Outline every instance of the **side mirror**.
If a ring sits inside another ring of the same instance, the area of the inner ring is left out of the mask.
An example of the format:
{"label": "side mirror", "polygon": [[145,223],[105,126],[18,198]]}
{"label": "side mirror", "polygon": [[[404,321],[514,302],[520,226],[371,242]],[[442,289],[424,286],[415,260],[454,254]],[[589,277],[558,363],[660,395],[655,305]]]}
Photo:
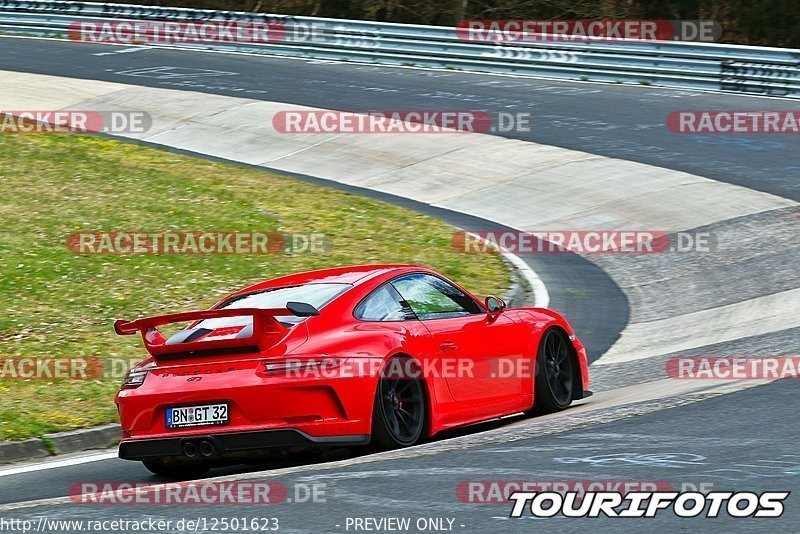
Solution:
{"label": "side mirror", "polygon": [[506,303],[501,299],[497,297],[493,296],[487,296],[485,300],[485,305],[489,313],[493,315],[501,313],[506,307]]}

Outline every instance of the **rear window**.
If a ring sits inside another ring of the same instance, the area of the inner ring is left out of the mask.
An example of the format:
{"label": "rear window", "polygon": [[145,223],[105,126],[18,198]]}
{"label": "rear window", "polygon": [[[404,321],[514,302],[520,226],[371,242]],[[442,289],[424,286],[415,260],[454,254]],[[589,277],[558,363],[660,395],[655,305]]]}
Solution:
{"label": "rear window", "polygon": [[[269,289],[241,295],[223,303],[216,309],[257,308],[283,308],[290,301],[307,303],[319,309],[353,286],[349,284],[315,283],[296,286]],[[194,327],[213,329],[248,324],[252,321],[252,317],[229,317],[204,320]],[[293,316],[276,316],[277,320],[287,325],[297,324],[306,318]]]}

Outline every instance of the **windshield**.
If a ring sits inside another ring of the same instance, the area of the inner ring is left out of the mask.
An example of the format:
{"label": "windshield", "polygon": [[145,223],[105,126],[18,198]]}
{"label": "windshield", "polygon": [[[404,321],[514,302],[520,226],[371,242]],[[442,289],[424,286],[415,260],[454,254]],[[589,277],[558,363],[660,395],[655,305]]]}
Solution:
{"label": "windshield", "polygon": [[[235,297],[220,305],[216,309],[259,308],[284,308],[289,301],[301,302],[309,304],[319,309],[352,286],[348,284],[320,283],[263,290]],[[252,316],[209,319],[202,321],[194,328],[201,328],[216,329],[231,326],[248,325],[252,320]],[[285,324],[297,324],[306,318],[293,316],[276,316],[277,320]]]}

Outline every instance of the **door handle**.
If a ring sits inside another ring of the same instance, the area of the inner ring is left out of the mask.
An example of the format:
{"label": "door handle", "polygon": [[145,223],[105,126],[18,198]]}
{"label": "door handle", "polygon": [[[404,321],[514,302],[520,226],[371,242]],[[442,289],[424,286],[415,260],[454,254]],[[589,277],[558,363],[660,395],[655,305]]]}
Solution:
{"label": "door handle", "polygon": [[457,345],[451,341],[443,341],[439,346],[440,350],[445,351],[450,351],[458,349]]}

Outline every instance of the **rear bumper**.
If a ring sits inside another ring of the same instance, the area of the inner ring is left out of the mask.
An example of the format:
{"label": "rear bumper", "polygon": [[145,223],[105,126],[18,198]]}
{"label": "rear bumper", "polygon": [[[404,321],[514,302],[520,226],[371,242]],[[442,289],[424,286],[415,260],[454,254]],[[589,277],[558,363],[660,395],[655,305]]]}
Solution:
{"label": "rear bumper", "polygon": [[[314,440],[322,438],[370,434],[377,375],[313,371],[265,375],[259,372],[260,360],[235,360],[227,364],[207,364],[195,363],[178,366],[168,371],[158,369],[150,373],[141,387],[121,389],[116,398],[122,429],[123,443],[195,438],[210,435],[234,434],[244,436],[270,431],[295,430]],[[228,405],[229,420],[222,425],[205,427],[199,426],[168,428],[166,421],[167,410],[172,407],[197,406],[224,403]]]}
{"label": "rear bumper", "polygon": [[[279,429],[275,430],[222,433],[165,438],[122,441],[119,447],[119,458],[131,460],[143,460],[153,458],[182,458],[200,460],[222,459],[241,453],[250,453],[294,446],[352,446],[370,444],[370,435],[351,435],[318,437],[309,435],[297,429]],[[186,454],[187,448],[195,453],[191,456]],[[210,450],[207,446],[201,447],[201,444],[211,444]]]}

